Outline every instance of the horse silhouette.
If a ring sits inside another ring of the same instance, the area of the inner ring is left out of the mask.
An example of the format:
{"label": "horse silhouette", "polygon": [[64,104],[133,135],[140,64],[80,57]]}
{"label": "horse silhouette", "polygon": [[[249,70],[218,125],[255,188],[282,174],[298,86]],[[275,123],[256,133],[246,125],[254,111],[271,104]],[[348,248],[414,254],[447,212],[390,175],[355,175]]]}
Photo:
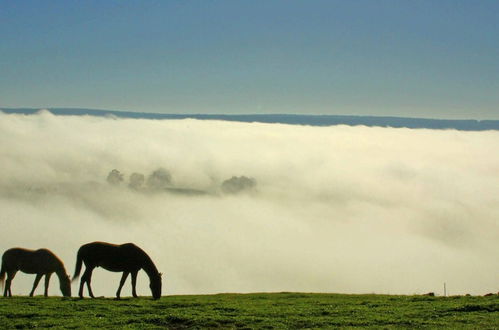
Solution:
{"label": "horse silhouette", "polygon": [[150,257],[140,248],[132,243],[128,243],[119,245],[103,242],[93,242],[81,246],[78,251],[75,272],[73,277],[73,281],[77,280],[81,271],[83,262],[86,267],[80,282],[79,293],[79,297],[83,299],[83,292],[84,284],[86,283],[90,297],[94,298],[91,286],[91,281],[92,271],[99,266],[109,271],[116,272],[123,272],[116,295],[117,299],[120,299],[120,292],[129,274],[131,274],[132,292],[133,297],[137,297],[136,290],[136,284],[137,274],[140,269],[144,270],[148,276],[150,281],[150,288],[154,299],[159,299],[161,296],[161,289],[162,283],[161,276]]}
{"label": "horse silhouette", "polygon": [[32,250],[21,248],[13,248],[4,252],[2,259],[2,264],[0,272],[0,285],[3,285],[6,273],[7,277],[4,293],[4,296],[12,297],[11,284],[13,279],[18,271],[30,274],[37,274],[31,291],[29,295],[32,297],[41,278],[45,275],[45,287],[44,296],[48,297],[48,288],[51,275],[55,272],[59,279],[61,293],[66,297],[71,297],[71,284],[69,276],[67,274],[63,263],[54,253],[47,249]]}

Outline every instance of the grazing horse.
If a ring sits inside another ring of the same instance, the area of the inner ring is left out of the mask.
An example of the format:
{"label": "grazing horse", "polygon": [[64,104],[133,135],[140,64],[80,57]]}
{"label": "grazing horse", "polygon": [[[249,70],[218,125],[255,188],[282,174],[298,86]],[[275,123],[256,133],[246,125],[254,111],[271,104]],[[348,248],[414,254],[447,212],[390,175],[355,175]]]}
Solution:
{"label": "grazing horse", "polygon": [[93,269],[99,266],[107,270],[114,272],[123,272],[116,295],[117,299],[120,299],[120,292],[129,274],[131,274],[132,291],[133,297],[137,297],[136,290],[136,282],[138,270],[143,269],[147,274],[150,281],[150,288],[154,299],[159,299],[161,296],[161,289],[162,283],[161,276],[150,257],[140,248],[132,243],[128,243],[119,245],[102,242],[95,242],[82,245],[78,251],[75,272],[73,278],[73,282],[77,279],[80,273],[83,262],[86,267],[80,282],[79,293],[80,298],[83,298],[83,287],[86,282],[90,297],[94,298],[91,286],[91,278]]}
{"label": "grazing horse", "polygon": [[25,273],[32,274],[37,274],[30,295],[32,297],[41,278],[45,275],[45,287],[44,296],[47,297],[50,278],[52,273],[56,273],[59,279],[61,293],[66,297],[71,297],[71,284],[69,276],[66,272],[63,262],[53,253],[47,249],[32,250],[21,248],[13,248],[6,251],[3,255],[2,260],[2,264],[0,272],[0,283],[2,287],[6,273],[7,277],[4,293],[4,296],[12,296],[11,289],[11,284],[16,274],[19,270]]}

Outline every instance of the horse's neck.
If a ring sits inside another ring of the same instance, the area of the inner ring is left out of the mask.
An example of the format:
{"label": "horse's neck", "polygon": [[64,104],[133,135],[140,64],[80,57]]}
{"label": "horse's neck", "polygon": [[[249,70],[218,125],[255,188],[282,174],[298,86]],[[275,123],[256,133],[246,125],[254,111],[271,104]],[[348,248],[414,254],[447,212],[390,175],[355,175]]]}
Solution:
{"label": "horse's neck", "polygon": [[61,265],[55,272],[59,279],[62,281],[63,279],[64,278],[68,276],[65,269],[63,265]]}
{"label": "horse's neck", "polygon": [[150,278],[158,274],[158,271],[156,267],[150,258],[146,254],[146,257],[144,261],[143,269],[147,274]]}

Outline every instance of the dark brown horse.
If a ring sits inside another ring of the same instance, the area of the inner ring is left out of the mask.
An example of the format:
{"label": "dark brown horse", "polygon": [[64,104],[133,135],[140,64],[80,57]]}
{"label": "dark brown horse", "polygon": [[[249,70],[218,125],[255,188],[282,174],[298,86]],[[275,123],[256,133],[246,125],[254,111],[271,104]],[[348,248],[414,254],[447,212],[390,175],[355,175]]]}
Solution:
{"label": "dark brown horse", "polygon": [[69,275],[67,275],[63,262],[53,253],[47,249],[30,250],[22,248],[13,248],[6,251],[3,255],[2,260],[2,264],[0,272],[0,284],[3,285],[5,274],[7,274],[7,278],[4,292],[4,296],[12,296],[11,289],[11,283],[18,271],[30,274],[37,274],[30,295],[33,296],[35,290],[41,278],[45,275],[45,287],[44,296],[48,296],[48,288],[51,275],[55,272],[59,279],[61,292],[66,297],[71,297],[71,285]]}
{"label": "dark brown horse", "polygon": [[120,293],[123,285],[129,274],[131,274],[132,290],[133,297],[137,297],[136,290],[136,282],[138,270],[143,269],[147,274],[150,281],[150,288],[154,299],[159,299],[161,296],[161,285],[162,287],[161,275],[151,259],[143,250],[132,243],[128,243],[121,245],[112,244],[103,242],[95,242],[82,245],[78,251],[75,272],[73,278],[73,282],[77,279],[80,273],[83,262],[86,267],[80,282],[79,293],[80,298],[83,298],[83,287],[86,282],[89,294],[93,299],[94,297],[91,287],[91,278],[93,269],[99,266],[107,270],[114,272],[123,272],[116,295],[120,300]]}

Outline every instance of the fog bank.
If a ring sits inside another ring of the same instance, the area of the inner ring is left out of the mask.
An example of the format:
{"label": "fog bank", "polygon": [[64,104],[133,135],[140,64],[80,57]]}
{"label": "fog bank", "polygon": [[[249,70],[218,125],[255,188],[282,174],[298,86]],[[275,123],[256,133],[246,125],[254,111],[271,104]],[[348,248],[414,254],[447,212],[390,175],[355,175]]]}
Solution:
{"label": "fog bank", "polygon": [[[1,253],[10,247],[49,248],[62,258],[69,273],[73,274],[77,248],[85,243],[98,240],[117,243],[134,242],[148,252],[164,276],[163,294],[271,291],[303,291],[359,293],[441,293],[445,281],[450,294],[499,292],[499,260],[499,157],[496,151],[499,141],[499,131],[469,132],[464,131],[339,126],[317,127],[216,121],[123,119],[96,117],[64,117],[42,112],[35,115],[0,114],[0,187]],[[96,295],[114,296],[120,276],[96,268],[92,284]],[[13,294],[28,294],[35,276],[18,274],[13,285]],[[165,186],[148,186],[148,178],[162,168]],[[138,280],[139,295],[150,295],[146,276],[142,272]],[[112,184],[106,179],[114,168],[124,177]],[[59,294],[56,276],[51,281],[51,294]],[[131,295],[128,282],[121,294]],[[41,283],[37,292],[43,292]]]}

